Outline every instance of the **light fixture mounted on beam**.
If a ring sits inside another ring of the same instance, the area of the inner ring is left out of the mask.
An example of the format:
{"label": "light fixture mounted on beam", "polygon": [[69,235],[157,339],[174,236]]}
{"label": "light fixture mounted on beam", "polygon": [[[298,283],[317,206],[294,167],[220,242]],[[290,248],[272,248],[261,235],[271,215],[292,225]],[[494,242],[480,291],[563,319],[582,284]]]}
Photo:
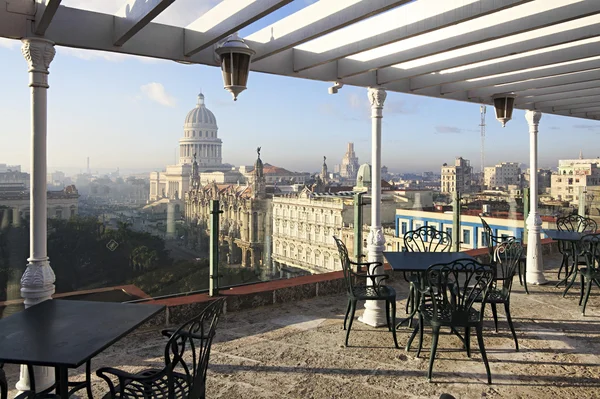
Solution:
{"label": "light fixture mounted on beam", "polygon": [[232,93],[235,102],[239,94],[248,87],[246,87],[248,78],[251,58],[255,53],[236,33],[231,36],[221,45],[215,51],[219,57],[222,71],[225,89]]}
{"label": "light fixture mounted on beam", "polygon": [[492,98],[494,103],[496,118],[502,125],[504,128],[506,124],[512,117],[513,109],[516,96],[514,93],[493,94]]}

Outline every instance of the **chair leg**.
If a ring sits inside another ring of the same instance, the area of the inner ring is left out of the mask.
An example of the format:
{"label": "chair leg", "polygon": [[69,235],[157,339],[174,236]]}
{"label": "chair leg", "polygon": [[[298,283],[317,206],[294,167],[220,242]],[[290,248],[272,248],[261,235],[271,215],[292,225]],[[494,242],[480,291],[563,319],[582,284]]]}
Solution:
{"label": "chair leg", "polygon": [[497,312],[497,308],[496,303],[492,302],[490,304],[491,306],[494,323],[495,327],[495,331],[498,332],[498,323]]}
{"label": "chair leg", "polygon": [[346,327],[347,321],[351,306],[351,301],[352,300],[348,299],[347,309],[345,315],[343,327],[344,330],[346,330]]}
{"label": "chair leg", "polygon": [[[523,284],[526,294],[529,294],[526,278],[527,276],[527,265],[526,260],[522,260],[520,264],[522,265],[522,272],[523,278],[522,276],[523,282]],[[520,269],[521,271],[521,266]]]}
{"label": "chair leg", "polygon": [[515,344],[516,350],[518,353],[519,349],[518,342],[516,334],[512,320],[510,312],[510,302],[505,302],[504,305],[505,308],[505,312],[509,326],[510,329],[512,333]]}
{"label": "chair leg", "polygon": [[465,327],[465,334],[464,345],[467,353],[467,357],[471,358],[470,343],[470,327],[466,326],[468,327]]}
{"label": "chair leg", "polygon": [[386,300],[385,304],[386,322],[388,327],[388,331],[392,331],[392,327],[390,323],[390,319],[391,303],[389,300]]}
{"label": "chair leg", "polygon": [[348,341],[351,328],[354,318],[354,316],[356,308],[356,300],[351,300],[350,315],[348,326],[346,331],[345,346],[348,346]]}
{"label": "chair leg", "polygon": [[[562,259],[561,264],[558,271],[557,277],[560,281],[560,276],[563,269],[567,264],[567,259],[568,257],[563,254],[563,255]],[[565,271],[565,275],[567,275],[567,271]]]}
{"label": "chair leg", "polygon": [[567,285],[563,293],[563,297],[565,297],[568,291],[573,285],[576,279],[578,272],[577,265],[573,265],[573,268],[571,272],[572,277],[570,281]]}
{"label": "chair leg", "polygon": [[590,294],[592,283],[592,279],[589,279],[586,285],[587,287],[586,286],[587,291],[583,302],[582,311],[582,315],[585,315],[585,311],[586,307]]}
{"label": "chair leg", "polygon": [[391,319],[390,328],[392,333],[395,346],[397,349],[401,349],[400,348],[398,344],[396,332],[396,316],[395,318],[396,312],[396,304],[395,297],[391,302],[391,313],[390,317]]}
{"label": "chair leg", "polygon": [[581,307],[584,296],[585,284],[584,274],[580,274],[580,290],[579,307],[580,305]]}
{"label": "chair leg", "polygon": [[488,384],[491,384],[492,382],[491,374],[485,349],[483,338],[482,330],[482,326],[480,323],[476,328],[478,342],[482,358],[483,359],[487,374],[488,380]]}
{"label": "chair leg", "polygon": [[420,314],[419,321],[419,327],[418,325],[419,331],[419,344],[417,354],[416,358],[417,357],[418,358],[422,349],[423,338],[424,332],[424,321],[422,316]]}
{"label": "chair leg", "polygon": [[522,276],[522,264],[520,260],[519,259],[518,267],[519,281],[520,285],[523,285]]}
{"label": "chair leg", "polygon": [[433,333],[432,338],[432,343],[430,356],[428,372],[427,377],[429,382],[431,382],[433,365],[435,358],[437,347],[439,336],[440,326],[432,326]]}
{"label": "chair leg", "polygon": [[413,285],[409,283],[409,292],[405,306],[405,313],[409,315],[409,311],[413,295]]}

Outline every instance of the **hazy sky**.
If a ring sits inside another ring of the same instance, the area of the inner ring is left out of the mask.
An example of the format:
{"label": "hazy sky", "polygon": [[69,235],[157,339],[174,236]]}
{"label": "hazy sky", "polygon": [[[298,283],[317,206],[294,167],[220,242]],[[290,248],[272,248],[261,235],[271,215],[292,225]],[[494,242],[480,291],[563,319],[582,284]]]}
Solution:
{"label": "hazy sky", "polygon": [[[173,163],[185,116],[194,106],[200,89],[205,94],[207,107],[215,113],[223,146],[223,161],[237,165],[253,163],[256,155],[255,148],[261,145],[263,161],[294,170],[317,171],[326,155],[330,168],[340,162],[348,142],[353,141],[360,162],[370,162],[371,125],[366,89],[344,86],[336,96],[327,94],[328,83],[251,73],[247,89],[235,103],[223,88],[220,70],[213,67],[183,65],[174,62],[57,47],[57,54],[50,67],[48,102],[48,170],[85,168],[86,157],[90,156],[92,168],[159,169]],[[442,163],[451,163],[456,156],[468,158],[477,171],[480,164],[479,105],[393,93],[388,93],[383,120],[383,163],[393,171],[405,172],[431,170],[438,172]],[[27,65],[20,51],[20,42],[0,39],[0,163],[19,164],[29,170],[30,137],[29,97]],[[585,157],[600,156],[600,122],[548,115],[544,115],[540,124],[539,143],[540,167],[556,167],[558,158],[576,158],[582,148]],[[529,134],[523,111],[516,111],[504,130],[493,116],[493,108],[487,107],[486,165],[502,161],[529,162]],[[177,0],[161,18],[161,22],[185,25],[218,0]],[[240,32],[245,36],[304,6],[311,0],[295,2]],[[114,12],[122,0],[64,0],[65,5],[84,5],[97,11]],[[183,11],[185,6],[191,6],[196,13]]]}

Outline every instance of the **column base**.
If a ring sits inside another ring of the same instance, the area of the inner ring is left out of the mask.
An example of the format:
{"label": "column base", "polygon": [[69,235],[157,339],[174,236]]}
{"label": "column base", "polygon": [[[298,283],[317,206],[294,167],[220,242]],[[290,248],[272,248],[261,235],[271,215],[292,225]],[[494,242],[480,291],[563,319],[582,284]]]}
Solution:
{"label": "column base", "polygon": [[358,317],[358,321],[373,327],[387,327],[387,320],[385,312],[385,301],[379,300],[371,300],[365,302],[365,310],[362,316]]}

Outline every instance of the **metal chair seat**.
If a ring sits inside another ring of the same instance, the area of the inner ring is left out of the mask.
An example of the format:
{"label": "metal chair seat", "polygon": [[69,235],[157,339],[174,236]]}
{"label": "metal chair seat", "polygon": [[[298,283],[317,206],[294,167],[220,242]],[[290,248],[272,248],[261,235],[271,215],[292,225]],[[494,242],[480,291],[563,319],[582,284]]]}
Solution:
{"label": "metal chair seat", "polygon": [[[144,399],[161,399],[169,397],[169,378],[163,369],[147,369],[134,374],[137,379],[124,379],[124,395],[120,397],[139,398],[141,394]],[[173,397],[178,398],[188,398],[190,383],[189,378],[182,373],[173,372],[171,376],[173,385]],[[110,391],[102,399],[112,398]],[[121,386],[115,386],[116,391],[120,391]],[[143,383],[144,379],[148,379],[149,383]]]}
{"label": "metal chair seat", "polygon": [[353,293],[356,299],[360,300],[381,299],[386,297],[389,298],[395,298],[396,294],[395,290],[391,287],[387,286],[354,286],[353,289]]}
{"label": "metal chair seat", "polygon": [[[421,310],[424,320],[430,323],[431,325],[432,321],[436,324],[441,325],[453,325],[453,320],[455,315],[451,309],[445,308],[441,308],[437,309],[437,313],[434,321],[434,310],[432,305],[426,305]],[[475,309],[471,308],[468,311],[467,319],[469,323],[473,323],[475,324],[480,322],[480,311]]]}

